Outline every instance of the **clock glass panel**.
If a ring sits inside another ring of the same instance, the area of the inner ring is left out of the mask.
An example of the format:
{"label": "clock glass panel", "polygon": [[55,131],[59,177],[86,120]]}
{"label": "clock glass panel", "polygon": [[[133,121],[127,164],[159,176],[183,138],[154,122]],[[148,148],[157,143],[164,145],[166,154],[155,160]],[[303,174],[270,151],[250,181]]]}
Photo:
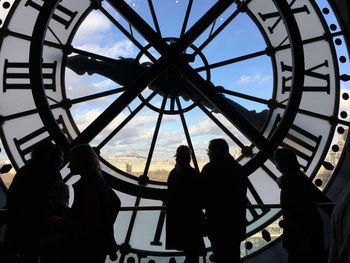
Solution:
{"label": "clock glass panel", "polygon": [[[192,166],[199,170],[208,162],[206,151],[208,143],[212,138],[223,137],[229,142],[231,154],[249,171],[248,201],[250,205],[279,204],[279,189],[275,181],[280,175],[269,158],[272,150],[278,146],[291,148],[297,153],[302,169],[316,185],[325,191],[342,152],[346,137],[349,118],[347,114],[348,99],[346,74],[349,70],[346,42],[341,27],[327,1],[299,0],[278,1],[268,0],[224,1],[161,0],[108,1],[64,0],[52,5],[42,0],[3,1],[0,15],[1,21],[0,63],[2,71],[1,77],[0,114],[2,147],[15,167],[21,167],[29,158],[29,153],[36,143],[50,135],[57,143],[88,142],[99,152],[102,167],[109,182],[118,193],[124,207],[137,207],[141,210],[121,211],[116,223],[117,242],[120,247],[120,263],[130,257],[151,259],[158,256],[169,257],[182,255],[176,251],[165,251],[165,219],[163,198],[168,174],[175,164],[173,155],[180,144],[189,145],[193,152]],[[269,243],[262,236],[262,231],[270,231],[273,239],[279,236],[280,209],[250,207],[247,211],[247,240],[253,243],[253,249],[248,249],[242,244],[242,256],[255,252]],[[40,76],[30,76],[38,67],[30,63],[31,54],[42,48]],[[61,171],[69,186],[76,181],[65,166]],[[48,111],[56,126],[51,126],[45,117]],[[37,20],[38,15],[47,26],[43,31]],[[40,79],[42,86],[32,85],[32,78]],[[43,43],[34,37],[41,32]],[[153,210],[142,210],[149,206],[158,207]],[[43,95],[46,105],[42,103],[39,92]],[[206,239],[208,250],[211,244]]]}

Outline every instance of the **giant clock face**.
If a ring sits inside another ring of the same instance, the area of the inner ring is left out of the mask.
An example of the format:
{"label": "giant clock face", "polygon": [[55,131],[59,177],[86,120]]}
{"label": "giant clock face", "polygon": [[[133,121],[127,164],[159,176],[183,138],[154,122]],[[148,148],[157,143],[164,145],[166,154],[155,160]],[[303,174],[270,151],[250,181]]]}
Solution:
{"label": "giant clock face", "polygon": [[[0,59],[2,84],[0,100],[1,139],[13,164],[20,168],[29,158],[28,154],[36,143],[49,136],[67,149],[75,143],[89,143],[99,151],[102,168],[108,181],[122,199],[122,206],[137,207],[132,211],[122,211],[116,222],[117,243],[121,246],[120,263],[130,256],[155,257],[170,257],[181,253],[165,250],[164,211],[158,209],[142,210],[142,206],[162,206],[166,189],[166,177],[173,165],[172,155],[179,144],[187,144],[193,149],[193,166],[200,170],[206,161],[205,150],[210,139],[223,136],[229,142],[231,151],[249,174],[248,200],[251,205],[275,204],[279,202],[279,189],[275,181],[280,175],[270,159],[272,151],[281,146],[293,149],[297,154],[303,171],[313,180],[322,178],[317,174],[320,169],[334,170],[336,166],[327,159],[327,153],[340,150],[334,144],[334,137],[344,133],[347,117],[345,112],[339,110],[341,99],[347,100],[347,96],[340,97],[340,78],[337,49],[345,45],[341,30],[328,25],[325,17],[331,10],[325,1],[319,4],[312,0],[275,1],[271,0],[221,1],[151,1],[115,1],[66,0],[60,1],[24,0],[3,2]],[[247,211],[248,237],[255,235],[280,216],[279,209],[249,207]],[[67,168],[61,170],[68,184],[73,182]],[[322,188],[326,188],[329,179],[322,181]],[[345,56],[341,56],[340,62],[346,62]]]}

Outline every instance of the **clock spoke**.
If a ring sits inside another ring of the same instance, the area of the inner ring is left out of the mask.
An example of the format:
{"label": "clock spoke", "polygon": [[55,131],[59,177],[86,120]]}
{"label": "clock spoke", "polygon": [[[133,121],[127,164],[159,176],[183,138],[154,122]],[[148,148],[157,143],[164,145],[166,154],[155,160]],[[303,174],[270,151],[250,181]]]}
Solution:
{"label": "clock spoke", "polygon": [[[208,66],[204,66],[196,68],[195,69],[196,72],[199,72],[204,71],[208,69],[213,69],[233,64],[239,62],[245,61],[250,59],[259,57],[261,56],[273,54],[278,51],[281,51],[292,48],[290,44],[286,44],[284,45],[280,45],[276,47],[268,47],[264,50],[258,51],[252,53],[229,59],[223,61],[210,64]],[[328,39],[328,36],[322,35],[320,36],[319,36],[303,40],[302,42],[304,45],[312,43],[319,41],[323,41]],[[331,37],[335,37],[343,34],[340,32],[336,32],[331,34]],[[200,48],[198,48],[199,52]]]}
{"label": "clock spoke", "polygon": [[148,0],[148,3],[151,13],[154,25],[156,29],[156,31],[160,36],[162,35],[160,30],[156,14],[154,8],[152,1],[153,0]]}
{"label": "clock spoke", "polygon": [[143,175],[141,176],[147,177],[154,150],[157,139],[159,132],[165,107],[167,99],[167,96],[164,96],[163,99],[160,111],[158,117],[155,129],[150,147],[146,163]]}
{"label": "clock spoke", "polygon": [[[28,35],[21,33],[8,29],[1,29],[3,30],[2,33],[6,36],[10,36],[29,41],[32,41],[32,37]],[[61,49],[62,47],[62,45],[51,41],[45,40],[44,43],[46,46],[53,47]]]}
{"label": "clock spoke", "polygon": [[148,42],[152,44],[154,48],[162,54],[165,54],[168,49],[168,45],[166,43],[157,32],[156,32],[149,26],[147,22],[145,22],[125,1],[108,0],[109,4],[114,8],[133,26]]}
{"label": "clock spoke", "polygon": [[245,149],[246,147],[228,128],[219,120],[205,107],[201,104],[199,104],[198,107],[214,122],[223,132],[237,144],[241,149]]}
{"label": "clock spoke", "polygon": [[59,45],[63,46],[63,43],[62,42],[54,31],[49,25],[48,28],[48,29],[57,41]]}
{"label": "clock spoke", "polygon": [[102,149],[120,130],[139,112],[142,108],[144,108],[147,103],[148,102],[152,99],[153,99],[156,94],[157,94],[157,90],[155,90],[145,99],[142,102],[137,108],[132,111],[131,111],[130,115],[113,130],[97,147],[98,149]]}
{"label": "clock spoke", "polygon": [[269,54],[273,49],[271,48],[267,48],[267,49],[260,51],[255,52],[245,55],[230,59],[219,62],[214,63],[207,66],[203,66],[201,67],[195,68],[195,71],[198,72],[205,71],[205,70],[217,68],[233,64],[239,62],[246,61],[246,60],[258,57]]}
{"label": "clock spoke", "polygon": [[186,139],[188,145],[192,152],[192,160],[196,170],[199,171],[199,168],[196,157],[192,142],[191,137],[189,133],[187,124],[185,118],[182,108],[181,103],[178,96],[177,95],[176,100],[177,106],[179,110],[180,114],[180,116]]}
{"label": "clock spoke", "polygon": [[[337,123],[342,124],[349,125],[349,122],[345,122],[341,120],[334,116],[330,116],[326,115],[320,113],[307,110],[300,108],[297,111],[298,113],[316,118],[328,121],[331,123]],[[286,105],[281,103],[277,103],[276,106],[276,107],[284,109],[288,106]]]}
{"label": "clock spoke", "polygon": [[149,83],[150,83],[157,77],[161,70],[161,67],[158,67],[158,64],[155,64],[151,67],[140,77],[131,85],[127,87],[126,91],[122,94],[102,113],[84,130],[78,136],[74,141],[74,143],[86,143],[92,140],[119,114],[144,90]]}
{"label": "clock spoke", "polygon": [[[258,192],[255,188],[250,179],[248,177],[248,185],[247,183],[248,192],[249,192],[254,203],[257,204],[263,205],[264,203]],[[250,224],[254,222],[266,214],[272,209],[268,208],[261,208],[262,213],[258,214],[255,208],[249,207],[248,205],[248,210],[251,214],[253,218],[253,219],[249,221]],[[247,196],[247,202],[249,206],[250,204],[251,206],[252,202]]]}
{"label": "clock spoke", "polygon": [[[119,93],[124,91],[127,89],[124,87],[120,87],[122,88],[117,88],[110,90],[90,95],[84,96],[78,98],[70,99],[65,99],[68,100],[69,100],[68,103],[74,105],[72,104],[76,104],[85,102],[96,99],[105,97]],[[62,103],[66,103],[64,98]]]}
{"label": "clock spoke", "polygon": [[269,105],[271,102],[271,100],[268,100],[253,96],[242,93],[237,92],[230,90],[228,90],[222,87],[219,88],[221,89],[217,90],[221,93],[230,95],[241,98],[252,101],[267,105]]}
{"label": "clock spoke", "polygon": [[[163,228],[164,224],[165,224],[166,214],[166,209],[162,209],[159,214],[159,215],[157,223],[156,232],[155,230],[153,241],[150,242],[151,245],[156,246],[161,246],[162,244],[162,242],[160,241]],[[166,205],[166,201],[163,201],[162,204],[162,206],[164,206]]]}
{"label": "clock spoke", "polygon": [[234,1],[229,0],[225,1],[219,1],[215,4],[196,22],[181,38],[177,44],[176,42],[176,49],[181,52],[185,50],[190,45],[209,27],[213,24],[216,19],[230,6],[232,5]]}
{"label": "clock spoke", "polygon": [[189,0],[187,7],[186,12],[184,19],[184,21],[182,27],[180,36],[181,38],[184,34],[186,30],[189,17],[191,12],[193,1],[194,0]]}
{"label": "clock spoke", "polygon": [[[121,245],[125,248],[130,247],[129,243],[131,238],[132,232],[134,229],[137,213],[138,211],[133,209],[130,221],[128,227],[125,239],[123,244]],[[124,262],[125,256],[128,252],[128,251],[123,252],[125,253],[121,253],[120,257],[119,262]],[[141,198],[139,197],[137,197],[134,206],[135,208],[140,206]]]}
{"label": "clock spoke", "polygon": [[0,115],[0,124],[4,123],[6,121],[13,120],[17,118],[25,117],[30,115],[38,113],[38,109],[30,109],[32,110],[28,110],[11,114],[3,116]]}
{"label": "clock spoke", "polygon": [[[275,181],[277,181],[278,178],[275,173],[274,173],[264,164],[262,165],[261,166],[262,170],[270,177]],[[274,162],[271,157],[269,158],[272,163],[274,163]]]}
{"label": "clock spoke", "polygon": [[170,99],[170,111],[174,111],[175,109],[175,100],[174,96],[171,96]]}
{"label": "clock spoke", "polygon": [[[248,0],[243,3],[239,4],[239,5],[235,11],[224,21],[220,27],[213,32],[211,31],[208,38],[202,43],[194,53],[193,55],[197,55],[199,51],[202,51],[211,41],[215,39],[216,35],[217,37],[221,31],[226,28],[227,25],[239,14],[243,11],[251,0]],[[212,31],[214,27],[214,26],[213,26]],[[213,24],[214,25],[214,21]]]}
{"label": "clock spoke", "polygon": [[[103,97],[108,96],[124,91],[127,88],[118,88],[116,89],[115,89],[91,95],[85,96],[79,98],[71,99],[66,98],[59,102],[49,105],[50,109],[64,108],[65,109],[70,108],[71,105],[76,104]],[[0,122],[2,122],[12,120],[18,118],[25,117],[34,114],[38,113],[38,109],[34,109],[26,110],[21,112],[15,113],[0,117]]]}

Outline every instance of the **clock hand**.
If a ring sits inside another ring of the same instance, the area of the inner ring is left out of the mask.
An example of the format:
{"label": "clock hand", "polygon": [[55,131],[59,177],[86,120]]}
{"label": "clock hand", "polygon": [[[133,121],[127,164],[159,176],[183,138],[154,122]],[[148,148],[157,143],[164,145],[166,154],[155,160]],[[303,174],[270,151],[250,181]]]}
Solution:
{"label": "clock hand", "polygon": [[67,58],[67,67],[79,75],[87,74],[91,75],[95,73],[103,76],[123,86],[127,86],[129,85],[146,71],[150,64],[146,63],[138,64],[140,63],[134,63],[134,59],[127,59],[123,58],[115,61],[113,63],[94,59],[81,55],[76,55]]}
{"label": "clock hand", "polygon": [[[135,60],[131,58],[122,58],[112,63],[98,60],[79,55],[75,55],[67,58],[67,67],[69,68],[79,75],[82,75],[86,73],[90,75],[95,74],[101,75],[123,86],[128,86],[136,79],[143,74],[152,63],[148,62],[144,63],[135,63]],[[163,74],[156,79],[149,87],[152,90],[159,89],[159,95],[163,96],[168,93],[175,93],[181,96],[184,100],[188,101],[190,99],[185,90],[191,90],[191,85],[185,80],[181,76],[177,71],[168,69],[165,74]],[[268,113],[268,109],[258,113],[254,110],[248,110],[234,101],[227,98],[222,94],[223,97],[230,103],[233,108],[239,112],[248,120],[253,124],[255,128],[260,129],[264,124]],[[205,106],[211,109],[213,112],[218,113],[218,110],[205,100],[201,100],[200,103]],[[191,95],[196,102],[201,96],[194,90]],[[219,87],[216,88],[220,91]]]}

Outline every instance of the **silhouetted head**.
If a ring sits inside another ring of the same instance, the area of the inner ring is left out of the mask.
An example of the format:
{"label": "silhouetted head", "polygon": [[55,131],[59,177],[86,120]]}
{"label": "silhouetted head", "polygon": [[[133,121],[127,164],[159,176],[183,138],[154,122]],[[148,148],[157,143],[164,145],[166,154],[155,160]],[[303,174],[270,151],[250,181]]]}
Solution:
{"label": "silhouetted head", "polygon": [[53,143],[50,139],[45,139],[37,144],[33,150],[31,154],[32,159],[36,161],[40,162],[44,164],[52,164],[57,167],[59,167],[63,164],[64,156],[62,148],[58,145]]}
{"label": "silhouetted head", "polygon": [[278,170],[282,173],[286,173],[286,172],[299,170],[300,166],[295,153],[291,150],[284,148],[280,148],[276,150],[275,151],[273,157],[276,166]]}
{"label": "silhouetted head", "polygon": [[221,160],[228,157],[229,155],[229,147],[227,143],[224,139],[218,138],[219,139],[214,139],[209,142],[208,151],[208,156],[211,162],[212,161]]}
{"label": "silhouetted head", "polygon": [[70,149],[69,156],[69,164],[68,166],[73,174],[78,174],[83,175],[85,176],[90,174],[95,173],[101,174],[100,166],[98,157],[97,155],[91,146],[87,144],[81,144],[74,146]]}
{"label": "silhouetted head", "polygon": [[182,145],[177,148],[175,156],[176,158],[176,162],[179,163],[190,163],[191,159],[191,151],[189,147],[184,145]]}

